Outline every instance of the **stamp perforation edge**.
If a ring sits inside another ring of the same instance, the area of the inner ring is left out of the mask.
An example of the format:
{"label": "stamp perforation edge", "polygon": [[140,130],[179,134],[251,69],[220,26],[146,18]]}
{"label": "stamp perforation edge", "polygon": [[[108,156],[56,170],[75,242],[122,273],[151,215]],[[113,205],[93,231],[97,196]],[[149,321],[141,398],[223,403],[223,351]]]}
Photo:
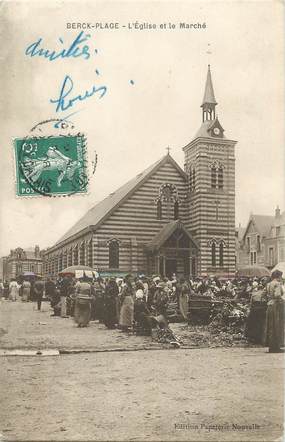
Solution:
{"label": "stamp perforation edge", "polygon": [[[75,195],[79,196],[86,196],[90,195],[90,174],[88,164],[88,145],[87,138],[85,134],[81,132],[77,132],[73,133],[69,132],[65,134],[39,135],[35,135],[31,133],[23,137],[16,137],[12,138],[12,146],[13,152],[11,152],[11,160],[14,164],[14,169],[13,173],[14,177],[15,195],[17,199],[28,198],[28,199],[46,196],[53,198],[60,197],[58,198],[66,197],[70,197]],[[83,169],[86,176],[86,183],[85,190],[80,190],[73,192],[67,193],[66,191],[62,192],[58,192],[55,194],[48,194],[44,195],[40,193],[20,194],[19,183],[17,176],[18,168],[19,165],[17,155],[16,148],[16,144],[17,140],[32,139],[47,139],[55,137],[59,138],[70,137],[81,137],[82,142],[83,164]],[[93,167],[92,176],[96,170],[97,164],[98,156],[95,150],[95,158],[93,163]],[[56,120],[52,119],[51,120],[47,120],[43,123],[49,123]],[[34,126],[31,132],[37,127],[38,126]]]}

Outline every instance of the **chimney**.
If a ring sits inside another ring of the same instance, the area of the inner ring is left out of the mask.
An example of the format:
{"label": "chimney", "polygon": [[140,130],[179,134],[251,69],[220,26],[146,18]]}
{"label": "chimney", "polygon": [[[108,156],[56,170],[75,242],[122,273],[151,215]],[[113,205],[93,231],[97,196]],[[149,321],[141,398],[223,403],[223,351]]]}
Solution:
{"label": "chimney", "polygon": [[278,205],[275,210],[275,218],[279,218],[280,216],[280,209]]}
{"label": "chimney", "polygon": [[36,245],[35,248],[35,256],[37,259],[40,255],[40,249],[38,245]]}

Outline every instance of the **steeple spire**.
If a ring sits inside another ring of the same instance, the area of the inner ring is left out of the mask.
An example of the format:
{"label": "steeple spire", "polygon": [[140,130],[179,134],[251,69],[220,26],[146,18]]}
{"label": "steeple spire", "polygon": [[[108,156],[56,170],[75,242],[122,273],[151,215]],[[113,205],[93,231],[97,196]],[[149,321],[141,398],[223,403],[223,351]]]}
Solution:
{"label": "steeple spire", "polygon": [[206,82],[204,95],[203,100],[201,107],[202,107],[202,112],[203,122],[206,120],[214,120],[215,118],[215,107],[217,104],[215,97],[214,92],[211,75],[210,65],[208,65],[208,69]]}

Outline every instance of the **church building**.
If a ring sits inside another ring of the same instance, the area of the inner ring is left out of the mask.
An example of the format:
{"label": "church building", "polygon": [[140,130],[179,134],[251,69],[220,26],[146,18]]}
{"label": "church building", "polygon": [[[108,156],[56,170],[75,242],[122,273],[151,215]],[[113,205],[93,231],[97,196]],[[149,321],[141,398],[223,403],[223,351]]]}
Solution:
{"label": "church building", "polygon": [[204,97],[201,107],[202,124],[192,141],[182,148],[185,154],[184,170],[179,166],[169,153],[90,209],[55,245],[45,251],[45,275],[55,277],[64,267],[80,264],[96,268],[103,275],[118,275],[127,273],[170,276],[174,273],[180,276],[192,276],[212,274],[230,276],[235,273],[235,156],[234,152],[236,142],[225,137],[224,130],[216,114],[216,102],[209,65],[207,75]]}

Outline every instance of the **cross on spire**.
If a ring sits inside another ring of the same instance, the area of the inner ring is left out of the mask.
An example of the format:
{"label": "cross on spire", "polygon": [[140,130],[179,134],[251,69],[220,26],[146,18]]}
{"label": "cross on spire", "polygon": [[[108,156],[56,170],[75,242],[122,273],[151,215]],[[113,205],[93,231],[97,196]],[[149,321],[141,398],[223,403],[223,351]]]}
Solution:
{"label": "cross on spire", "polygon": [[171,149],[168,145],[166,149],[167,150],[167,154],[170,155],[170,151]]}

